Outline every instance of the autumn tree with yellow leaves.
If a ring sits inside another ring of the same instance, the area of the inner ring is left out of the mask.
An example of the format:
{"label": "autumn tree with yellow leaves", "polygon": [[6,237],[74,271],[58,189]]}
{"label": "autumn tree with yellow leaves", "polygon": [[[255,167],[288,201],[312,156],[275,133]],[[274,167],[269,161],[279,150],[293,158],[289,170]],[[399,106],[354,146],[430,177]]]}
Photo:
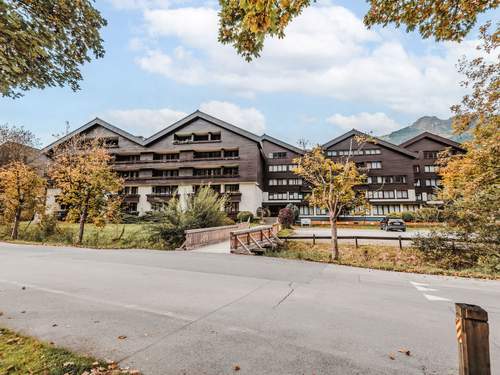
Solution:
{"label": "autumn tree with yellow leaves", "polygon": [[14,161],[6,165],[0,169],[0,201],[2,218],[5,223],[12,224],[11,237],[14,240],[18,238],[19,226],[22,216],[32,217],[37,213],[43,212],[44,204],[46,181],[38,175],[35,170],[23,163],[18,161]]}
{"label": "autumn tree with yellow leaves", "polygon": [[339,253],[337,233],[337,220],[340,214],[346,210],[354,209],[367,204],[363,193],[355,189],[358,186],[363,185],[365,181],[365,177],[357,168],[354,162],[348,156],[339,161],[335,161],[326,157],[321,147],[317,146],[311,151],[307,153],[303,156],[294,160],[297,165],[293,172],[302,177],[311,188],[312,192],[307,198],[310,205],[327,210],[331,229],[332,239],[332,250],[331,259],[335,260],[339,260]]}
{"label": "autumn tree with yellow leaves", "polygon": [[99,227],[104,227],[107,222],[115,220],[120,210],[121,201],[117,194],[123,187],[123,181],[112,169],[110,164],[111,158],[101,139],[97,138],[92,139],[82,136],[74,137],[54,149],[53,163],[49,171],[49,175],[55,188],[59,190],[57,198],[59,203],[68,207],[67,220],[79,223],[78,244],[82,243],[85,225],[88,221]]}

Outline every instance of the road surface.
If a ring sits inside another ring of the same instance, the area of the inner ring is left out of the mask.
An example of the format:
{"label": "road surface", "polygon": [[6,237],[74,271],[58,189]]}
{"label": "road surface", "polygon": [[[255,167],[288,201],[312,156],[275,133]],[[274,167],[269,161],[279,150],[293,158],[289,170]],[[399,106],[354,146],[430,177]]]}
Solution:
{"label": "road surface", "polygon": [[[273,258],[188,252],[170,252],[139,250],[97,250],[5,244],[0,245],[0,324],[77,351],[108,359],[120,360],[122,365],[140,369],[146,374],[235,374],[235,365],[240,368],[237,374],[457,374],[457,356],[453,302],[466,302],[480,305],[489,312],[493,374],[500,373],[500,282],[459,279],[377,271]],[[412,351],[410,356],[400,353],[400,349]]]}

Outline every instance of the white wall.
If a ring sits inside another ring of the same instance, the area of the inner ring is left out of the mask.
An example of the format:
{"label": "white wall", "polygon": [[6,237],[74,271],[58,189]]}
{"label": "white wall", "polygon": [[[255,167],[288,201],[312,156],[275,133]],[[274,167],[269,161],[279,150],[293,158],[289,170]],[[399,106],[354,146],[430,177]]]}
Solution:
{"label": "white wall", "polygon": [[239,183],[239,189],[242,194],[241,199],[239,206],[239,211],[249,211],[256,214],[257,208],[262,207],[263,197],[263,193],[258,184],[254,183]]}
{"label": "white wall", "polygon": [[139,214],[140,215],[144,215],[147,211],[151,211],[151,204],[147,201],[147,197],[146,194],[151,194],[152,192],[152,186],[138,186],[138,194],[140,195],[138,204],[137,205],[137,210]]}
{"label": "white wall", "polygon": [[60,193],[60,189],[50,188],[48,190],[47,188],[46,207],[46,213],[49,214],[59,210],[60,208],[59,204],[56,201],[56,196]]}

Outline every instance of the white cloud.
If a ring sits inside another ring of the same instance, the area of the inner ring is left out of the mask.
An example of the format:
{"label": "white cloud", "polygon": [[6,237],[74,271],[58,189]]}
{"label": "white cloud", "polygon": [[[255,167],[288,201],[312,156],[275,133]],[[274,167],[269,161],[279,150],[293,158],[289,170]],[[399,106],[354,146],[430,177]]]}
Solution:
{"label": "white cloud", "polygon": [[171,2],[167,0],[106,0],[114,7],[118,9],[128,9],[126,10],[135,9],[145,9],[156,8],[160,7],[160,8],[164,7],[165,8],[169,6]]}
{"label": "white cloud", "polygon": [[361,131],[376,135],[383,135],[402,128],[399,124],[382,112],[370,113],[363,112],[353,115],[346,116],[341,114],[335,114],[328,118],[327,122],[337,126],[343,131],[347,131],[353,129],[353,128]]}
{"label": "white cloud", "polygon": [[473,49],[473,41],[458,45],[454,43],[444,43],[433,49],[416,55],[409,52],[397,38],[397,33],[379,33],[365,28],[361,19],[344,7],[331,5],[313,5],[305,10],[288,28],[284,39],[267,39],[262,57],[250,63],[245,62],[230,46],[224,46],[217,42],[218,11],[207,6],[170,9],[148,9],[143,12],[147,37],[156,41],[165,41],[175,46],[166,50],[158,48],[151,49],[136,59],[142,69],[187,85],[206,85],[221,86],[249,96],[259,93],[299,93],[316,96],[325,96],[347,101],[361,101],[409,114],[435,114],[445,117],[449,116],[449,107],[460,100],[463,91],[458,84],[461,77],[456,72],[455,65],[459,54],[470,53]]}
{"label": "white cloud", "polygon": [[201,104],[200,109],[201,111],[248,131],[255,133],[259,135],[263,134],[266,126],[265,116],[260,111],[253,107],[245,108],[240,107],[233,103],[222,101],[210,101]]}
{"label": "white cloud", "polygon": [[[109,110],[103,113],[101,117],[105,120],[116,126],[128,131],[135,135],[147,137],[161,130],[186,116],[185,112],[169,108],[151,109],[138,108],[134,109]],[[265,117],[260,111],[253,107],[247,108],[243,108],[231,102],[219,101],[210,101],[201,103],[200,110],[215,117],[254,133],[261,134],[265,131]]]}
{"label": "white cloud", "polygon": [[102,115],[103,119],[118,127],[128,131],[135,135],[147,137],[161,130],[182,118],[188,115],[184,112],[166,108],[160,109],[139,109],[117,110],[109,110]]}

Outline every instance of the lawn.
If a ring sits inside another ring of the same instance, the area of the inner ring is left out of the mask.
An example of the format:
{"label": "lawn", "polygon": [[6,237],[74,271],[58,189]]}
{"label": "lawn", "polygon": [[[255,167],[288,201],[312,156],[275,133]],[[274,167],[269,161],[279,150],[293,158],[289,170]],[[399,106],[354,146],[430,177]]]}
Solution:
{"label": "lawn", "polygon": [[[151,243],[149,237],[148,224],[109,224],[102,228],[98,228],[92,224],[86,224],[82,247],[105,248],[160,248],[160,244]],[[18,242],[33,242],[54,245],[70,245],[74,244],[77,238],[78,230],[78,224],[59,222],[56,233],[49,235],[43,235],[37,225],[32,223],[23,222],[20,227],[19,238]],[[7,228],[0,226],[0,239],[9,240]]]}
{"label": "lawn", "polygon": [[[404,272],[469,277],[492,279],[500,279],[500,274],[482,268],[454,270],[441,268],[436,264],[432,264],[423,260],[419,251],[411,248],[403,248],[401,251],[398,246],[362,245],[356,249],[354,245],[345,244],[340,246],[340,260],[334,263],[336,264],[359,267]],[[265,256],[321,262],[330,262],[331,245],[327,243],[322,243],[314,245],[310,242],[296,241],[287,241],[286,243],[275,250],[268,250],[265,254]]]}
{"label": "lawn", "polygon": [[115,363],[106,363],[90,357],[78,355],[64,349],[57,348],[50,344],[44,343],[33,338],[22,336],[4,328],[0,328],[0,375],[20,375],[33,374],[56,375],[79,375],[86,372],[90,375],[108,375],[139,374],[139,371],[132,371],[120,370]]}

